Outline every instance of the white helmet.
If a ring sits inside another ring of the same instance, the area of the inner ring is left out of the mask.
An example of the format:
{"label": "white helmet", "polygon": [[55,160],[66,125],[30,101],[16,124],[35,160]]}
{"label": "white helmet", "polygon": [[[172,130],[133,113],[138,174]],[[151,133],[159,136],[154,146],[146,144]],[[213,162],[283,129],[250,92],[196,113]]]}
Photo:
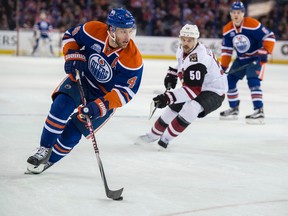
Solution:
{"label": "white helmet", "polygon": [[190,37],[198,39],[200,35],[198,28],[196,25],[186,24],[185,27],[184,25],[180,31],[180,35],[178,36]]}

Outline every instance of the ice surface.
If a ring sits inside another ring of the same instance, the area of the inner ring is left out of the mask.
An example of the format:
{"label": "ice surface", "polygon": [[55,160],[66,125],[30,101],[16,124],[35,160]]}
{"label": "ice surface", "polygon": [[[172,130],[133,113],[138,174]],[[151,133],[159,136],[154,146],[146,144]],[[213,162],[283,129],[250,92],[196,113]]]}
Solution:
{"label": "ice surface", "polygon": [[124,187],[124,201],[113,201],[106,198],[91,140],[82,139],[80,143],[68,156],[41,175],[33,176],[24,174],[27,158],[34,153],[38,145],[43,125],[51,103],[50,95],[65,75],[63,69],[64,60],[60,58],[46,58],[12,57],[0,56],[0,184],[0,216],[80,216],[189,216],[288,216],[288,76],[287,65],[267,65],[263,86],[266,120],[266,125],[246,125],[244,116],[253,112],[250,94],[245,80],[239,83],[241,101],[240,112],[240,119],[236,121],[219,121],[219,112],[229,107],[226,100],[220,108],[203,119],[198,119],[190,125],[186,131],[170,143],[169,148],[164,152],[157,151],[154,144],[147,146],[137,146],[133,144],[136,138],[148,131],[162,110],[157,110],[153,118],[148,120],[150,102],[155,93],[164,91],[163,80],[168,66],[175,64],[171,60],[145,60],[145,69],[141,88],[133,100],[126,106],[118,110],[114,116],[96,135],[109,187],[113,190]]}

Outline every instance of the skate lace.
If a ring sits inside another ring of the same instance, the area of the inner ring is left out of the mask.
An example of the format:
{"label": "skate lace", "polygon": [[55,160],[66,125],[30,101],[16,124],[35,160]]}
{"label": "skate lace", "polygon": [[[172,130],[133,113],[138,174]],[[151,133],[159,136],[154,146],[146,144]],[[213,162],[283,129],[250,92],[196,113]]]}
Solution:
{"label": "skate lace", "polygon": [[40,159],[45,158],[48,154],[48,149],[44,147],[39,147],[37,152],[36,152],[34,156]]}
{"label": "skate lace", "polygon": [[264,112],[260,109],[256,109],[253,114],[254,115],[262,115],[263,113]]}
{"label": "skate lace", "polygon": [[229,109],[225,111],[224,110],[224,114],[232,114],[237,112],[237,110],[235,108],[231,108]]}

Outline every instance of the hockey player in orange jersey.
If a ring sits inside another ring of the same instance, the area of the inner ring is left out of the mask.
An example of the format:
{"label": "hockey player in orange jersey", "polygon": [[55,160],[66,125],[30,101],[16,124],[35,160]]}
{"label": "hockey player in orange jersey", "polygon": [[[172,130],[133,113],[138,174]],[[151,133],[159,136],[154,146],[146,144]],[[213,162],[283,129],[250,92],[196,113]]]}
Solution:
{"label": "hockey player in orange jersey", "polygon": [[250,17],[244,17],[245,13],[245,7],[241,1],[236,1],[231,6],[230,11],[231,21],[223,27],[223,36],[221,62],[223,69],[226,70],[229,66],[231,59],[233,50],[236,51],[237,56],[230,69],[227,76],[229,88],[227,95],[230,108],[227,110],[220,113],[220,119],[224,120],[227,119],[238,119],[240,102],[238,89],[237,86],[238,81],[243,79],[246,75],[248,85],[253,103],[254,113],[246,116],[246,122],[249,124],[263,124],[264,120],[263,99],[262,100],[263,93],[260,85],[264,75],[265,66],[268,60],[268,55],[272,53],[275,43],[275,34],[272,32],[255,19]]}
{"label": "hockey player in orange jersey", "polygon": [[[85,119],[81,119],[82,114],[91,118],[93,127],[96,131],[102,127],[110,118],[118,107],[121,107],[128,103],[136,94],[141,83],[143,67],[142,57],[137,47],[131,38],[135,30],[135,20],[131,13],[123,8],[116,8],[111,10],[108,15],[106,24],[101,22],[95,21],[88,22],[71,28],[66,31],[63,37],[63,51],[65,59],[64,71],[68,74],[65,79],[61,82],[52,95],[53,102],[45,122],[40,142],[40,146],[37,152],[28,158],[28,173],[40,173],[50,167],[68,154],[79,142],[82,136],[89,138],[89,134]],[[87,102],[87,106],[81,106],[81,99],[78,87],[75,81],[76,71],[80,71],[81,79]],[[78,112],[74,112],[78,107]]]}

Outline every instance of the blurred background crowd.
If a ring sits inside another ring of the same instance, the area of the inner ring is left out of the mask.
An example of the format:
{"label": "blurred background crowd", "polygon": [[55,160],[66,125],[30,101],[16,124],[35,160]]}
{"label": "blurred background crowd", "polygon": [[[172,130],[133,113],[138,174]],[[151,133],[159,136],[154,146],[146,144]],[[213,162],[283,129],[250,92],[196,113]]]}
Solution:
{"label": "blurred background crowd", "polygon": [[[39,14],[44,11],[53,27],[61,32],[75,25],[92,20],[97,20],[105,22],[107,14],[112,7],[118,7],[122,6],[129,10],[134,16],[137,22],[137,35],[160,36],[178,36],[180,28],[186,23],[197,24],[201,32],[201,38],[222,38],[222,27],[230,20],[229,11],[230,6],[233,0],[109,0],[15,0],[0,0],[0,30],[16,30],[18,27],[23,28],[32,28],[34,24],[39,18]],[[256,18],[265,26],[271,29],[275,33],[277,40],[288,40],[288,0],[267,1],[263,0],[249,0],[243,2],[248,9],[250,5],[261,3],[266,8],[257,7],[257,13],[250,13],[247,9],[247,15]]]}

